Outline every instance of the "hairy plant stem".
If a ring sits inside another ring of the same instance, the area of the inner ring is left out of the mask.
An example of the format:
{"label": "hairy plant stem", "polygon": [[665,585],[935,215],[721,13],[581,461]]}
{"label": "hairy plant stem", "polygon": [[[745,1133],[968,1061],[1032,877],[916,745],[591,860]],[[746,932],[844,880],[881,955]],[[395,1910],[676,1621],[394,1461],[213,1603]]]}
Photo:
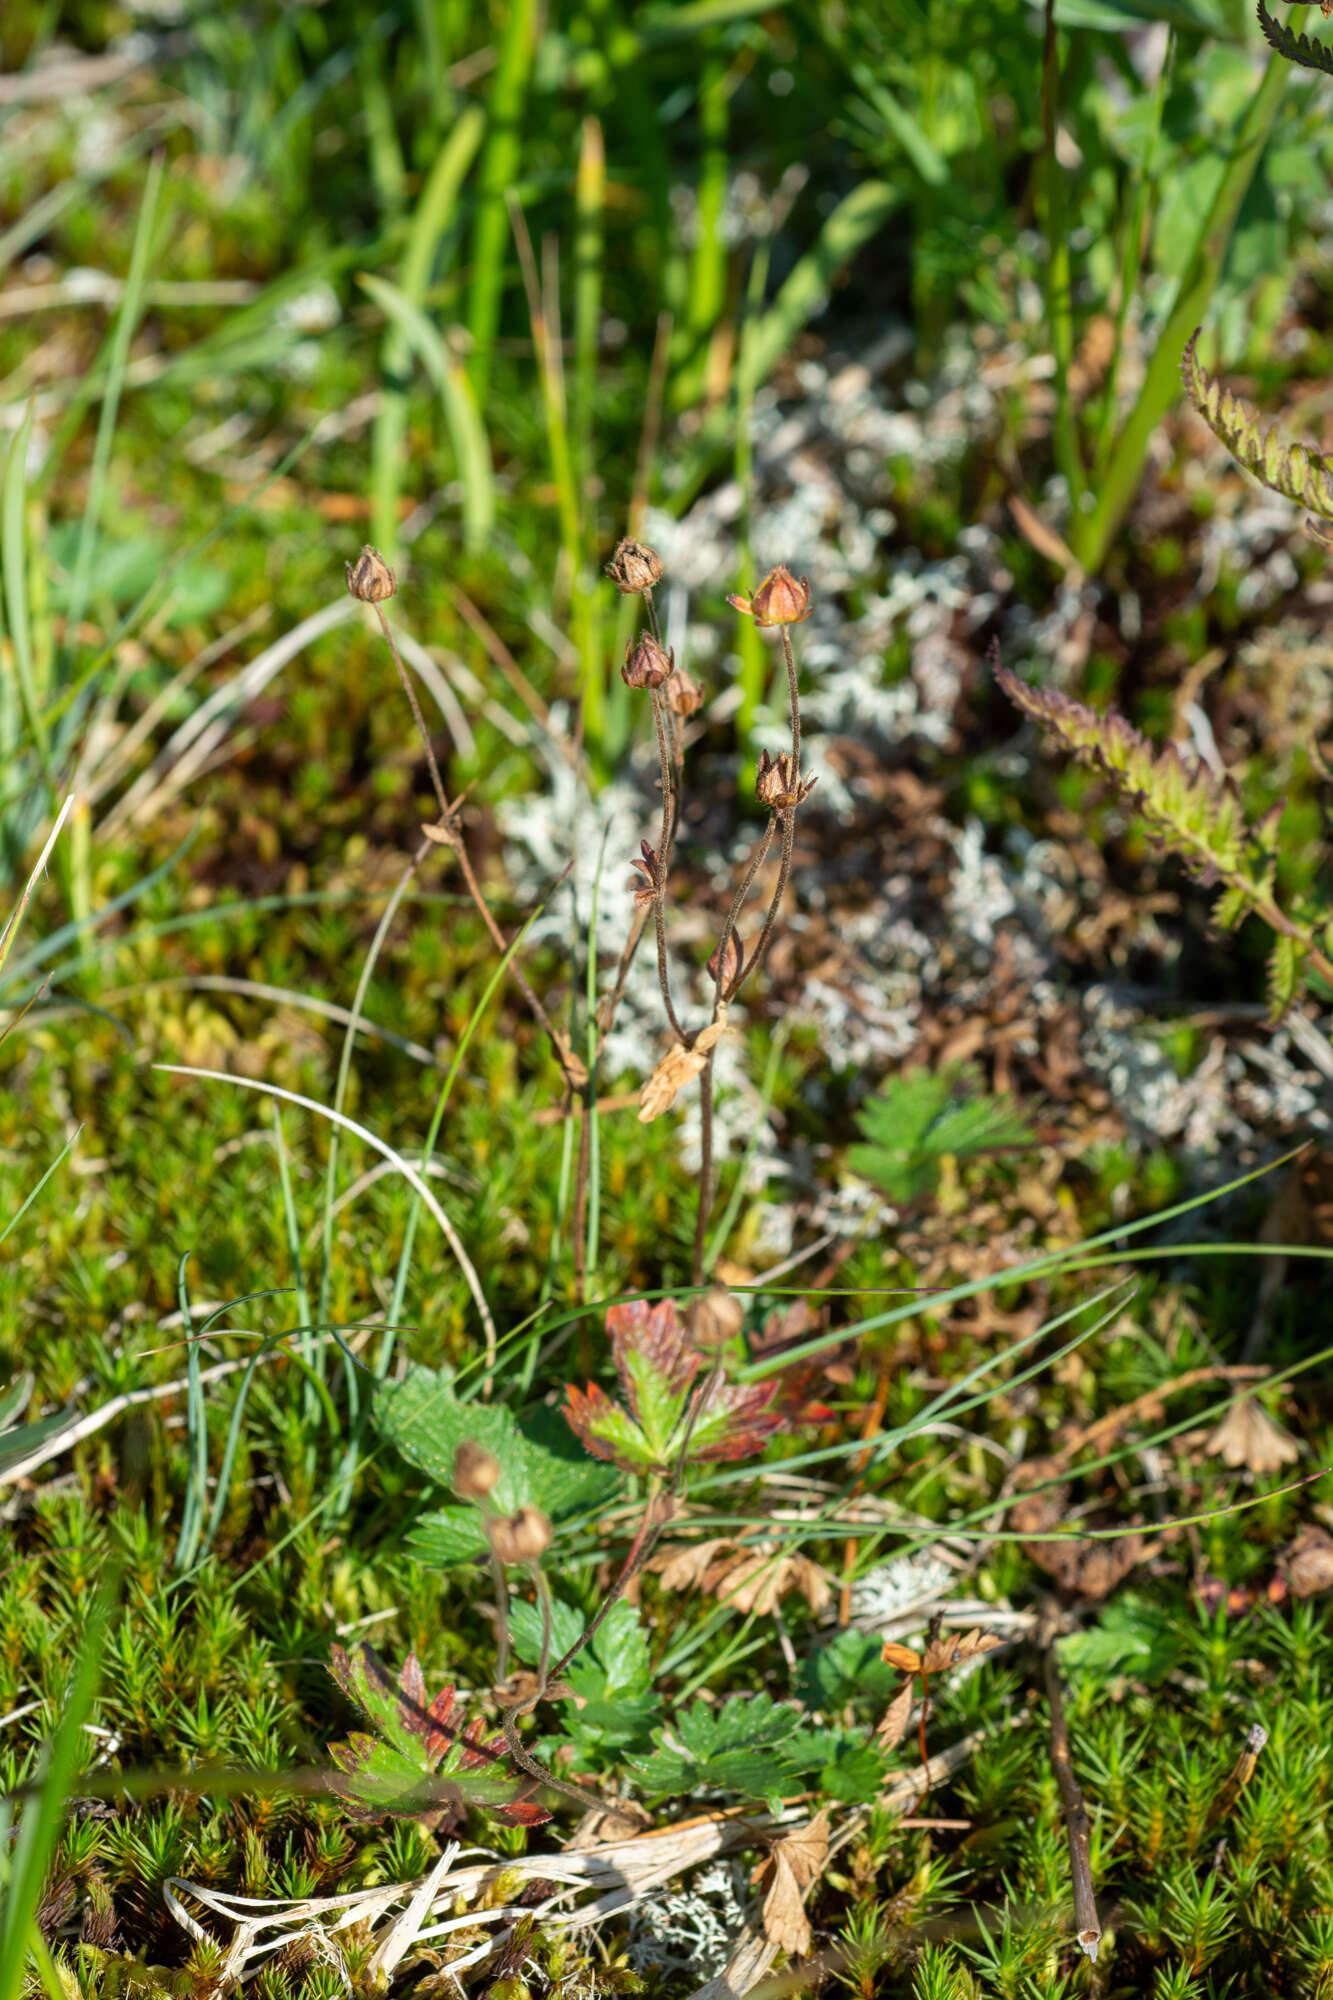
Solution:
{"label": "hairy plant stem", "polygon": [[662,798],[662,823],[656,860],[653,904],[659,980],[665,1011],[671,1027],[678,1040],[686,1041],[686,1033],[677,1016],[671,994],[665,930],[664,898],[675,833],[675,792],[674,777],[663,720],[663,706],[657,689],[652,689],[650,695],[660,758]]}
{"label": "hairy plant stem", "polygon": [[1042,1656],[1045,1686],[1050,1717],[1050,1758],[1059,1793],[1068,1839],[1076,1937],[1080,1948],[1095,1965],[1102,1933],[1091,1874],[1089,1816],[1071,1761],[1068,1734],[1054,1646],[1054,1631],[1048,1627],[1042,1634]]}
{"label": "hairy plant stem", "polygon": [[767,824],[734,897],[725,922],[718,948],[718,969],[715,987],[715,1009],[724,999],[729,1002],[738,990],[740,971],[723,993],[729,941],[736,929],[742,909],[755,879],[769,851],[777,825],[777,813],[770,813]]}
{"label": "hairy plant stem", "polygon": [[[465,842],[452,817],[457,805],[451,807],[422,710],[381,605],[377,602],[374,607],[385,640],[394,660],[423,745],[440,816],[440,825],[449,837],[446,844],[455,853],[469,894],[497,950],[503,955],[510,947],[493,915],[477,880]],[[581,1066],[573,1061],[572,1052],[519,966],[511,962],[511,973],[530,1011],[550,1040],[570,1088],[577,1088],[582,1080]]]}
{"label": "hairy plant stem", "polygon": [[712,1206],[714,1169],[713,1148],[713,1072],[714,1052],[709,1050],[700,1076],[701,1140],[700,1176],[692,1259],[692,1284],[702,1286],[707,1225]]}

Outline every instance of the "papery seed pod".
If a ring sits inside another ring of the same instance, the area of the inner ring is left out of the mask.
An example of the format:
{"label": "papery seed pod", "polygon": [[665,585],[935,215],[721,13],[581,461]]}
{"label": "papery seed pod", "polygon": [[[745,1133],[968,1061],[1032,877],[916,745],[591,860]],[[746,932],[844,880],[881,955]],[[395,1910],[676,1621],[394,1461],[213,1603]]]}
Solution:
{"label": "papery seed pod", "polygon": [[552,1539],[551,1525],[546,1515],[536,1505],[524,1504],[512,1516],[495,1518],[487,1523],[487,1535],[494,1554],[502,1564],[516,1564],[534,1561],[544,1553]]}
{"label": "papery seed pod", "polygon": [[[732,983],[739,975],[743,966],[743,950],[738,933],[734,927],[728,932],[725,957],[725,974],[722,981],[722,991],[725,998]],[[714,950],[707,963],[707,973],[716,982],[718,976],[720,946]]]}
{"label": "papery seed pod", "polygon": [[723,1287],[717,1286],[691,1304],[686,1313],[687,1326],[696,1344],[701,1347],[713,1348],[725,1344],[739,1332],[744,1318],[743,1303]]}
{"label": "papery seed pod", "polygon": [[677,716],[685,718],[695,713],[703,704],[704,692],[683,669],[678,667],[673,672],[665,684],[664,697],[668,705]]}
{"label": "papery seed pod", "polygon": [[657,892],[657,858],[655,849],[646,840],[641,842],[641,858],[635,857],[630,865],[641,872],[645,880],[632,882],[636,907],[648,907],[655,901]]}
{"label": "papery seed pod", "polygon": [[664,685],[674,671],[674,654],[667,652],[649,631],[645,631],[627,646],[625,661],[621,670],[624,681],[630,687],[656,689]]}
{"label": "papery seed pod", "polygon": [[617,545],[604,571],[624,594],[641,594],[652,589],[660,580],[663,574],[663,564],[657,553],[650,547],[630,538],[624,538]]}
{"label": "papery seed pod", "polygon": [[498,1460],[488,1449],[471,1440],[465,1440],[455,1451],[452,1472],[452,1486],[460,1497],[467,1500],[480,1501],[488,1497],[500,1478],[501,1468]]}
{"label": "papery seed pod", "polygon": [[784,566],[780,565],[769,572],[749,597],[731,594],[727,600],[735,609],[754,617],[757,626],[764,627],[798,624],[808,619],[812,611],[811,597],[808,579],[803,577],[798,581]]}
{"label": "papery seed pod", "polygon": [[396,578],[393,570],[377,550],[367,544],[362,550],[355,563],[346,563],[345,570],[347,588],[353,596],[363,602],[377,603],[392,597],[396,591]]}

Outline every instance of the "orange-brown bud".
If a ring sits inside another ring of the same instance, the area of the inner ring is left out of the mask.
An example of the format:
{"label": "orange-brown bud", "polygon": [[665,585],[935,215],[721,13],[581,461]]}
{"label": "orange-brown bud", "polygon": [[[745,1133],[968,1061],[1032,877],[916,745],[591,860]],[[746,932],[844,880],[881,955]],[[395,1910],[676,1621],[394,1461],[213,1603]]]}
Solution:
{"label": "orange-brown bud", "polygon": [[494,1554],[502,1564],[520,1564],[537,1560],[549,1546],[552,1538],[551,1525],[546,1515],[533,1504],[525,1504],[513,1516],[494,1519],[487,1524],[487,1534]]}
{"label": "orange-brown bud", "polygon": [[671,676],[674,668],[674,655],[666,651],[650,632],[643,631],[637,640],[627,646],[625,662],[621,670],[624,681],[630,687],[656,689],[664,685]]}
{"label": "orange-brown bud", "polygon": [[353,596],[363,602],[376,603],[392,597],[396,591],[396,579],[394,571],[376,549],[367,545],[362,550],[355,563],[346,563],[345,568],[347,588]]}
{"label": "orange-brown bud", "polygon": [[676,668],[665,684],[664,697],[669,706],[678,717],[685,718],[695,713],[703,703],[705,693],[682,668]]}
{"label": "orange-brown bud", "polygon": [[501,1468],[494,1454],[474,1441],[466,1440],[457,1447],[453,1461],[452,1484],[457,1494],[466,1500],[481,1501],[488,1497],[500,1478]]}
{"label": "orange-brown bud", "polygon": [[798,581],[784,566],[780,565],[770,571],[749,597],[730,595],[728,601],[739,611],[752,616],[759,627],[771,627],[802,623],[811,615],[812,607],[808,579],[803,577]]}
{"label": "orange-brown bud", "polygon": [[629,538],[624,538],[617,545],[604,571],[624,594],[641,594],[652,589],[660,580],[663,574],[663,565],[660,557],[652,548]]}

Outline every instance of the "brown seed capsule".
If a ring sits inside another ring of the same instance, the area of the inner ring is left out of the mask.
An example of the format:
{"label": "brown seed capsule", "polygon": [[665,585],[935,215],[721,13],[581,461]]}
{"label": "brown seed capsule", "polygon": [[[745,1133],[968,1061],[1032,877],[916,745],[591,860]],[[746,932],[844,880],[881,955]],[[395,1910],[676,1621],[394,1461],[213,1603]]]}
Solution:
{"label": "brown seed capsule", "polygon": [[657,553],[651,547],[625,537],[618,544],[604,571],[624,594],[641,594],[652,589],[660,580],[663,574],[663,564]]}
{"label": "brown seed capsule", "polygon": [[396,591],[396,574],[376,549],[366,545],[354,564],[348,562],[345,566],[347,588],[354,597],[364,602],[376,603],[392,597]]}
{"label": "brown seed capsule", "polygon": [[687,1312],[687,1325],[696,1345],[711,1348],[725,1344],[739,1332],[744,1319],[744,1308],[741,1301],[720,1285],[693,1301]]}
{"label": "brown seed capsule", "polygon": [[783,752],[772,758],[766,750],[761,752],[756,778],[756,795],[760,802],[776,810],[789,810],[803,803],[813,789],[818,778],[801,779],[796,775],[791,753]]}
{"label": "brown seed capsule", "polygon": [[493,1519],[487,1524],[487,1534],[494,1554],[502,1564],[516,1564],[534,1561],[542,1555],[551,1542],[552,1534],[550,1522],[544,1513],[533,1504],[524,1504],[513,1516]]}
{"label": "brown seed capsule", "polygon": [[497,1459],[489,1450],[475,1442],[469,1440],[459,1444],[454,1456],[452,1482],[455,1492],[463,1499],[480,1501],[488,1497],[499,1480],[501,1468]]}
{"label": "brown seed capsule", "polygon": [[677,716],[685,718],[696,712],[704,701],[704,692],[682,668],[676,668],[665,684],[664,697],[668,705]]}
{"label": "brown seed capsule", "polygon": [[[737,931],[733,928],[728,932],[725,957],[725,976],[722,982],[723,998],[728,997],[728,990],[743,968],[743,949]],[[714,950],[707,963],[708,975],[717,981],[719,966],[719,947]]]}
{"label": "brown seed capsule", "polygon": [[671,676],[674,668],[674,655],[666,651],[649,631],[640,634],[638,639],[627,646],[625,662],[621,670],[624,681],[630,687],[656,689],[664,685]]}
{"label": "brown seed capsule", "polygon": [[732,595],[727,599],[733,607],[754,618],[757,625],[763,627],[798,624],[809,618],[812,608],[808,578],[798,580],[784,566],[779,565],[768,573],[750,596]]}

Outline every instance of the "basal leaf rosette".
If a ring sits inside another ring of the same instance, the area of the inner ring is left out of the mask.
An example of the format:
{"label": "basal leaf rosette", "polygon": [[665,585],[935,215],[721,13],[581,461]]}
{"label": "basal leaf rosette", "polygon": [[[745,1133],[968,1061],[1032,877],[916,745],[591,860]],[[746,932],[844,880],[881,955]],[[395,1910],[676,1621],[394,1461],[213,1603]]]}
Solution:
{"label": "basal leaf rosette", "polygon": [[777,1385],[771,1382],[750,1385],[728,1384],[713,1372],[699,1385],[704,1357],[680,1317],[673,1299],[651,1304],[641,1298],[609,1308],[606,1321],[614,1363],[625,1401],[616,1401],[596,1384],[568,1387],[564,1416],[589,1452],[630,1472],[665,1475],[684,1458],[687,1463],[735,1460],[751,1457],[790,1420],[776,1403]]}

